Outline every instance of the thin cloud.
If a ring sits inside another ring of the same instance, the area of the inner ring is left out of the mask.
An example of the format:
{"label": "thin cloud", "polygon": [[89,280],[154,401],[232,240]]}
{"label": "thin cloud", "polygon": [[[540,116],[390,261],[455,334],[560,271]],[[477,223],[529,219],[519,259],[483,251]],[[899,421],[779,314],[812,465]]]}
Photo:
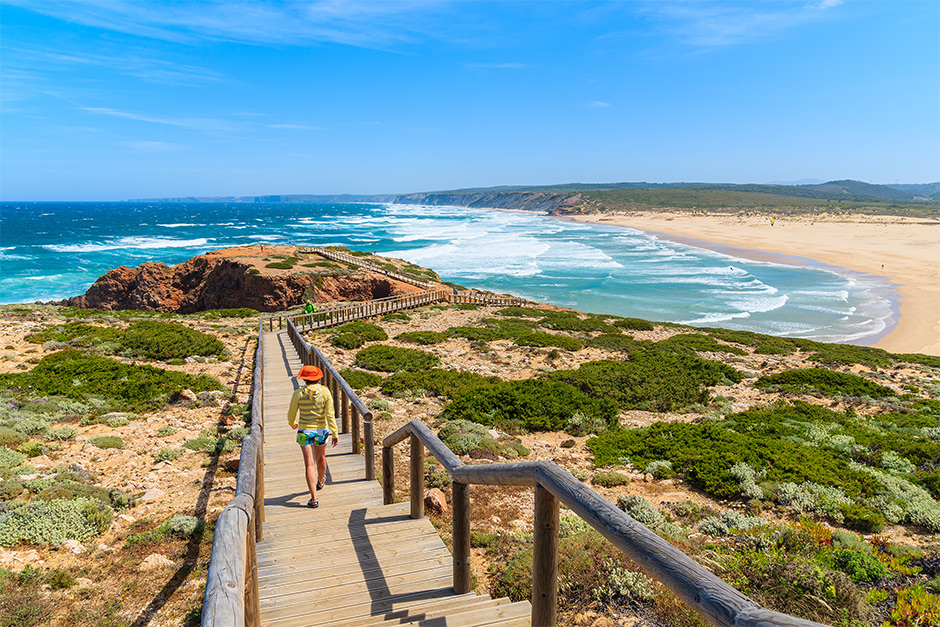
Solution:
{"label": "thin cloud", "polygon": [[648,3],[642,11],[660,23],[669,35],[692,47],[703,48],[721,47],[778,37],[784,32],[812,22],[833,17],[830,10],[842,4],[843,0],[821,0],[811,3],[773,2],[684,2],[676,1]]}
{"label": "thin cloud", "polygon": [[239,126],[227,120],[208,118],[169,118],[99,107],[79,107],[79,109],[91,113],[116,117],[142,122],[177,127],[187,128],[204,131],[231,131],[238,130]]}
{"label": "thin cloud", "polygon": [[24,0],[4,0],[22,8],[79,24],[155,39],[187,43],[206,39],[265,45],[301,44],[313,42],[333,42],[371,48],[382,48],[416,40],[421,35],[432,34],[437,30],[426,21],[433,19],[437,11],[452,3],[447,0],[398,0],[391,2],[372,0],[285,0],[264,3],[226,0],[148,4],[123,0],[113,0],[107,3],[90,3],[85,0],[45,0],[41,3]]}
{"label": "thin cloud", "polygon": [[588,103],[587,107],[598,108],[606,108],[611,106],[611,104],[607,102],[599,101],[595,101]]}

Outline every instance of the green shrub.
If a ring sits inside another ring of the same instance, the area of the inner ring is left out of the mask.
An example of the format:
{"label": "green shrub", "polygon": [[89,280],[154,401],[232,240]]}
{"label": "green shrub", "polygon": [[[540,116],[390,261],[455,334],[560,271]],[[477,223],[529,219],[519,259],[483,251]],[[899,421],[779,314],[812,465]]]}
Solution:
{"label": "green shrub", "polygon": [[652,348],[655,345],[649,341],[640,341],[618,332],[619,333],[605,333],[597,336],[587,342],[587,346],[597,348],[629,352]]}
{"label": "green shrub", "polygon": [[465,371],[437,369],[437,368],[418,372],[400,372],[385,379],[381,386],[382,393],[391,396],[403,396],[408,390],[425,390],[432,395],[453,398],[459,395],[465,394],[483,386],[501,382],[500,377],[492,376],[485,376],[475,373]]}
{"label": "green shrub", "polygon": [[196,355],[203,356],[224,355],[225,347],[218,339],[182,325],[155,321],[141,321],[135,323],[123,332],[119,341],[127,348],[138,354],[154,359],[165,360]]}
{"label": "green shrub", "polygon": [[568,420],[563,430],[570,435],[579,436],[601,433],[607,430],[609,426],[607,422],[601,417],[597,415],[587,416],[580,411],[576,411]]}
{"label": "green shrub", "polygon": [[115,448],[120,449],[124,449],[126,445],[122,439],[117,436],[110,436],[102,435],[91,438],[87,442],[101,449],[110,449]]}
{"label": "green shrub", "polygon": [[395,347],[384,345],[374,345],[359,351],[353,364],[357,367],[369,370],[388,372],[396,372],[401,370],[412,371],[426,370],[438,366],[440,361],[435,355],[419,350]]}
{"label": "green shrub", "polygon": [[598,417],[610,425],[616,424],[617,414],[614,403],[606,399],[593,399],[566,383],[542,380],[523,380],[503,382],[479,388],[471,393],[461,395],[446,407],[444,413],[450,419],[464,419],[489,425],[494,425],[508,431],[554,431],[563,429],[574,412],[581,411],[585,416]]}
{"label": "green shrub", "polygon": [[630,355],[630,361],[624,362],[605,360],[584,363],[575,371],[558,371],[548,374],[546,378],[569,383],[590,396],[610,399],[623,409],[646,409],[658,411],[670,411],[687,407],[694,404],[707,404],[709,396],[707,386],[742,380],[743,374],[722,363],[701,359],[691,355],[679,355],[639,351]]}
{"label": "green shrub", "polygon": [[802,339],[791,340],[802,350],[813,353],[809,356],[809,360],[822,362],[828,364],[836,364],[847,365],[860,364],[873,368],[893,366],[894,360],[892,355],[884,350],[872,347],[867,347],[843,344],[832,344]]}
{"label": "green shrub", "polygon": [[212,320],[234,318],[251,318],[260,316],[260,312],[250,308],[227,308],[221,309],[206,310],[197,313],[193,316],[207,320]]}
{"label": "green shrub", "polygon": [[24,395],[58,396],[81,400],[94,397],[107,399],[120,409],[128,411],[152,409],[163,405],[169,397],[185,389],[195,392],[226,389],[216,378],[205,375],[192,376],[184,373],[168,371],[145,365],[131,365],[72,349],[48,354],[29,372],[0,374],[0,387],[21,388]]}
{"label": "green shrub", "polygon": [[797,351],[798,347],[792,340],[788,339],[746,331],[711,328],[704,328],[712,337],[721,340],[755,347],[755,354],[773,354],[788,355]]}
{"label": "green shrub", "polygon": [[811,393],[815,392],[828,396],[867,396],[873,398],[881,398],[897,396],[895,392],[889,388],[877,384],[857,375],[818,368],[790,370],[775,374],[760,377],[753,385],[758,388],[798,393]]}
{"label": "green shrub", "polygon": [[619,495],[617,502],[617,507],[645,526],[654,529],[662,524],[665,520],[662,514],[654,507],[650,501],[639,495],[632,495]]}
{"label": "green shrub", "polygon": [[[924,627],[940,624],[940,595],[928,591],[924,586],[916,585],[898,591],[896,606],[891,610],[890,619],[883,624],[887,627]],[[931,584],[938,580],[934,579]],[[937,588],[933,587],[935,593]]]}
{"label": "green shrub", "polygon": [[675,335],[665,340],[660,341],[654,344],[654,350],[684,354],[693,354],[697,352],[715,352],[728,353],[736,355],[746,355],[747,351],[739,348],[720,343],[710,336],[699,333],[688,333]]}
{"label": "green shrub", "polygon": [[49,435],[51,439],[62,441],[69,440],[75,437],[78,432],[75,428],[66,426],[51,431]]}
{"label": "green shrub", "polygon": [[350,350],[358,348],[364,345],[365,341],[359,336],[353,333],[337,333],[330,338],[330,343],[334,346],[345,349]]}
{"label": "green shrub", "polygon": [[274,262],[269,263],[265,265],[266,268],[279,269],[289,270],[299,261],[298,258],[292,256],[280,261]]}
{"label": "green shrub", "polygon": [[166,448],[160,448],[154,456],[155,461],[171,461],[176,459],[185,453],[185,449],[181,448],[172,449]]}
{"label": "green shrub", "polygon": [[594,317],[590,317],[583,319],[576,316],[551,316],[540,319],[539,323],[542,327],[554,330],[563,331],[571,331],[587,333],[597,332],[606,333],[615,333],[619,331],[616,327],[606,323],[602,319]]}
{"label": "green shrub", "polygon": [[26,435],[20,432],[6,427],[0,426],[0,447],[15,448],[27,440]]}
{"label": "green shrub", "polygon": [[438,436],[446,446],[458,455],[471,455],[477,451],[485,451],[490,453],[495,457],[513,458],[528,455],[529,451],[523,447],[519,441],[513,438],[509,439],[498,440],[489,433],[489,429],[478,423],[458,419],[448,421],[440,430]]}
{"label": "green shrub", "polygon": [[109,490],[103,487],[65,480],[66,481],[57,482],[42,490],[37,495],[37,499],[42,500],[71,500],[79,498],[93,499],[110,505],[111,501]]}
{"label": "green shrub", "polygon": [[407,322],[411,320],[411,317],[406,314],[402,313],[392,313],[386,315],[382,317],[382,321],[387,322]]}
{"label": "green shrub", "polygon": [[447,340],[447,334],[442,332],[426,331],[413,331],[400,334],[395,338],[401,341],[422,345],[431,345],[440,343]]}
{"label": "green shrub", "polygon": [[118,414],[120,415],[114,415],[106,418],[104,422],[110,427],[115,428],[128,425],[129,424],[129,420],[126,416]]}
{"label": "green shrub", "polygon": [[111,507],[95,499],[78,498],[73,500],[34,501],[7,510],[0,518],[0,546],[14,546],[21,543],[48,545],[58,545],[68,539],[83,541],[89,540],[105,531],[113,518],[113,511]]}
{"label": "green shrub", "polygon": [[645,320],[634,318],[618,318],[613,322],[614,326],[629,330],[646,331],[651,331],[654,329],[654,325],[650,322]]}
{"label": "green shrub", "polygon": [[470,340],[487,342],[502,339],[506,339],[505,335],[499,331],[495,329],[484,327],[469,327],[463,326],[461,327],[451,327],[447,329],[447,333],[457,336],[466,338]]}
{"label": "green shrub", "polygon": [[171,436],[177,433],[177,428],[167,425],[160,427],[156,433],[156,437],[166,437]]}
{"label": "green shrub", "polygon": [[521,346],[536,346],[540,347],[551,346],[560,348],[571,351],[575,351],[580,350],[583,346],[582,342],[578,339],[562,335],[557,335],[546,333],[527,333],[516,338],[515,344]]}
{"label": "green shrub", "polygon": [[504,308],[495,312],[497,315],[511,317],[540,318],[546,316],[547,310],[529,307],[513,306]]}
{"label": "green shrub", "polygon": [[340,376],[354,389],[358,391],[366,388],[379,386],[383,380],[381,376],[374,373],[347,368],[339,371]]}
{"label": "green shrub", "polygon": [[10,449],[4,446],[5,447],[0,447],[0,468],[15,468],[21,465],[26,461],[27,457],[26,455]]}
{"label": "green shrub", "polygon": [[846,573],[854,581],[876,582],[889,574],[888,567],[869,551],[863,551],[844,548],[842,549],[834,549],[828,557],[831,562],[831,566]]}
{"label": "green shrub", "polygon": [[39,442],[27,442],[18,447],[18,452],[22,453],[28,457],[36,457],[45,454],[46,450],[45,446]]}
{"label": "green shrub", "polygon": [[358,320],[341,325],[335,329],[337,333],[348,333],[356,335],[365,342],[370,341],[381,341],[389,339],[387,333],[380,327],[373,324]]}
{"label": "green shrub", "polygon": [[595,474],[592,478],[592,483],[597,486],[607,488],[626,485],[630,484],[630,478],[625,474],[615,471],[603,471]]}

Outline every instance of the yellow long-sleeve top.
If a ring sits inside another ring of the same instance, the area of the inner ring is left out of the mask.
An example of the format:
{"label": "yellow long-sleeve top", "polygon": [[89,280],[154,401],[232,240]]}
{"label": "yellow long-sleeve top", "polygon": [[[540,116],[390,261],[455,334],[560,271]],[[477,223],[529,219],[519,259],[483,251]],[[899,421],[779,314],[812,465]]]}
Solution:
{"label": "yellow long-sleeve top", "polygon": [[313,383],[295,390],[291,398],[288,413],[288,422],[291,428],[298,428],[297,417],[298,409],[300,414],[299,423],[299,428],[304,430],[323,429],[329,429],[331,436],[337,437],[338,431],[335,419],[333,401],[332,396],[328,388],[318,383]]}

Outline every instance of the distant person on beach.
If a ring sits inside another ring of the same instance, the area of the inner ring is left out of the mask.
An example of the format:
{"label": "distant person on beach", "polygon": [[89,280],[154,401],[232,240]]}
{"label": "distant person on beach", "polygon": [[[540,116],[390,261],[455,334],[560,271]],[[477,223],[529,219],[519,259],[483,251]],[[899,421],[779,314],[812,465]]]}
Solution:
{"label": "distant person on beach", "polygon": [[[304,382],[303,386],[293,392],[288,411],[288,423],[292,429],[297,429],[296,440],[301,447],[305,468],[305,478],[311,497],[307,503],[307,507],[314,508],[318,507],[317,491],[324,489],[327,466],[326,457],[326,440],[331,439],[333,448],[338,444],[338,432],[334,412],[333,399],[329,389],[320,384],[324,373],[316,366],[304,365],[297,375],[298,379]],[[300,415],[297,421],[298,410]]]}

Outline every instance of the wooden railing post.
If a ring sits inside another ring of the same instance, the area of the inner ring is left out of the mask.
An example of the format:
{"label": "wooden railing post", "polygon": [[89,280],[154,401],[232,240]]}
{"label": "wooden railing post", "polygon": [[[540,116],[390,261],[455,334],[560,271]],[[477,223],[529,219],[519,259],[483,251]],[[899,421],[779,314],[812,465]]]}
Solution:
{"label": "wooden railing post", "polygon": [[424,518],[424,502],[423,498],[424,476],[424,446],[419,437],[412,433],[411,440],[410,481],[411,518],[416,519]]}
{"label": "wooden railing post", "polygon": [[365,451],[365,477],[367,481],[375,481],[374,438],[374,426],[372,420],[368,419],[363,422],[364,429]]}
{"label": "wooden railing post", "polygon": [[[351,415],[352,433],[352,453],[357,454],[361,453],[360,434],[360,420],[359,413],[354,406],[350,410]],[[346,409],[345,411],[346,404],[344,404],[344,416],[346,413]]]}
{"label": "wooden railing post", "polygon": [[[349,432],[350,418],[348,408],[348,400],[345,394],[340,388],[342,419],[343,425],[343,432]],[[357,435],[359,434],[353,433],[352,452],[358,453],[358,446]],[[337,386],[338,388],[338,381]]]}
{"label": "wooden railing post", "polygon": [[558,531],[559,501],[550,491],[540,485],[535,485],[535,508],[532,579],[532,606],[531,625],[536,626],[555,627],[557,618]]}
{"label": "wooden railing post", "polygon": [[455,594],[464,594],[470,591],[471,581],[470,558],[470,502],[469,485],[456,482],[452,482],[453,532],[453,582]]}
{"label": "wooden railing post", "polygon": [[382,475],[383,497],[383,504],[388,505],[394,503],[394,451],[392,447],[382,446]]}
{"label": "wooden railing post", "polygon": [[245,581],[245,627],[260,627],[260,600],[255,537],[254,527],[259,525],[253,514],[248,526]]}

